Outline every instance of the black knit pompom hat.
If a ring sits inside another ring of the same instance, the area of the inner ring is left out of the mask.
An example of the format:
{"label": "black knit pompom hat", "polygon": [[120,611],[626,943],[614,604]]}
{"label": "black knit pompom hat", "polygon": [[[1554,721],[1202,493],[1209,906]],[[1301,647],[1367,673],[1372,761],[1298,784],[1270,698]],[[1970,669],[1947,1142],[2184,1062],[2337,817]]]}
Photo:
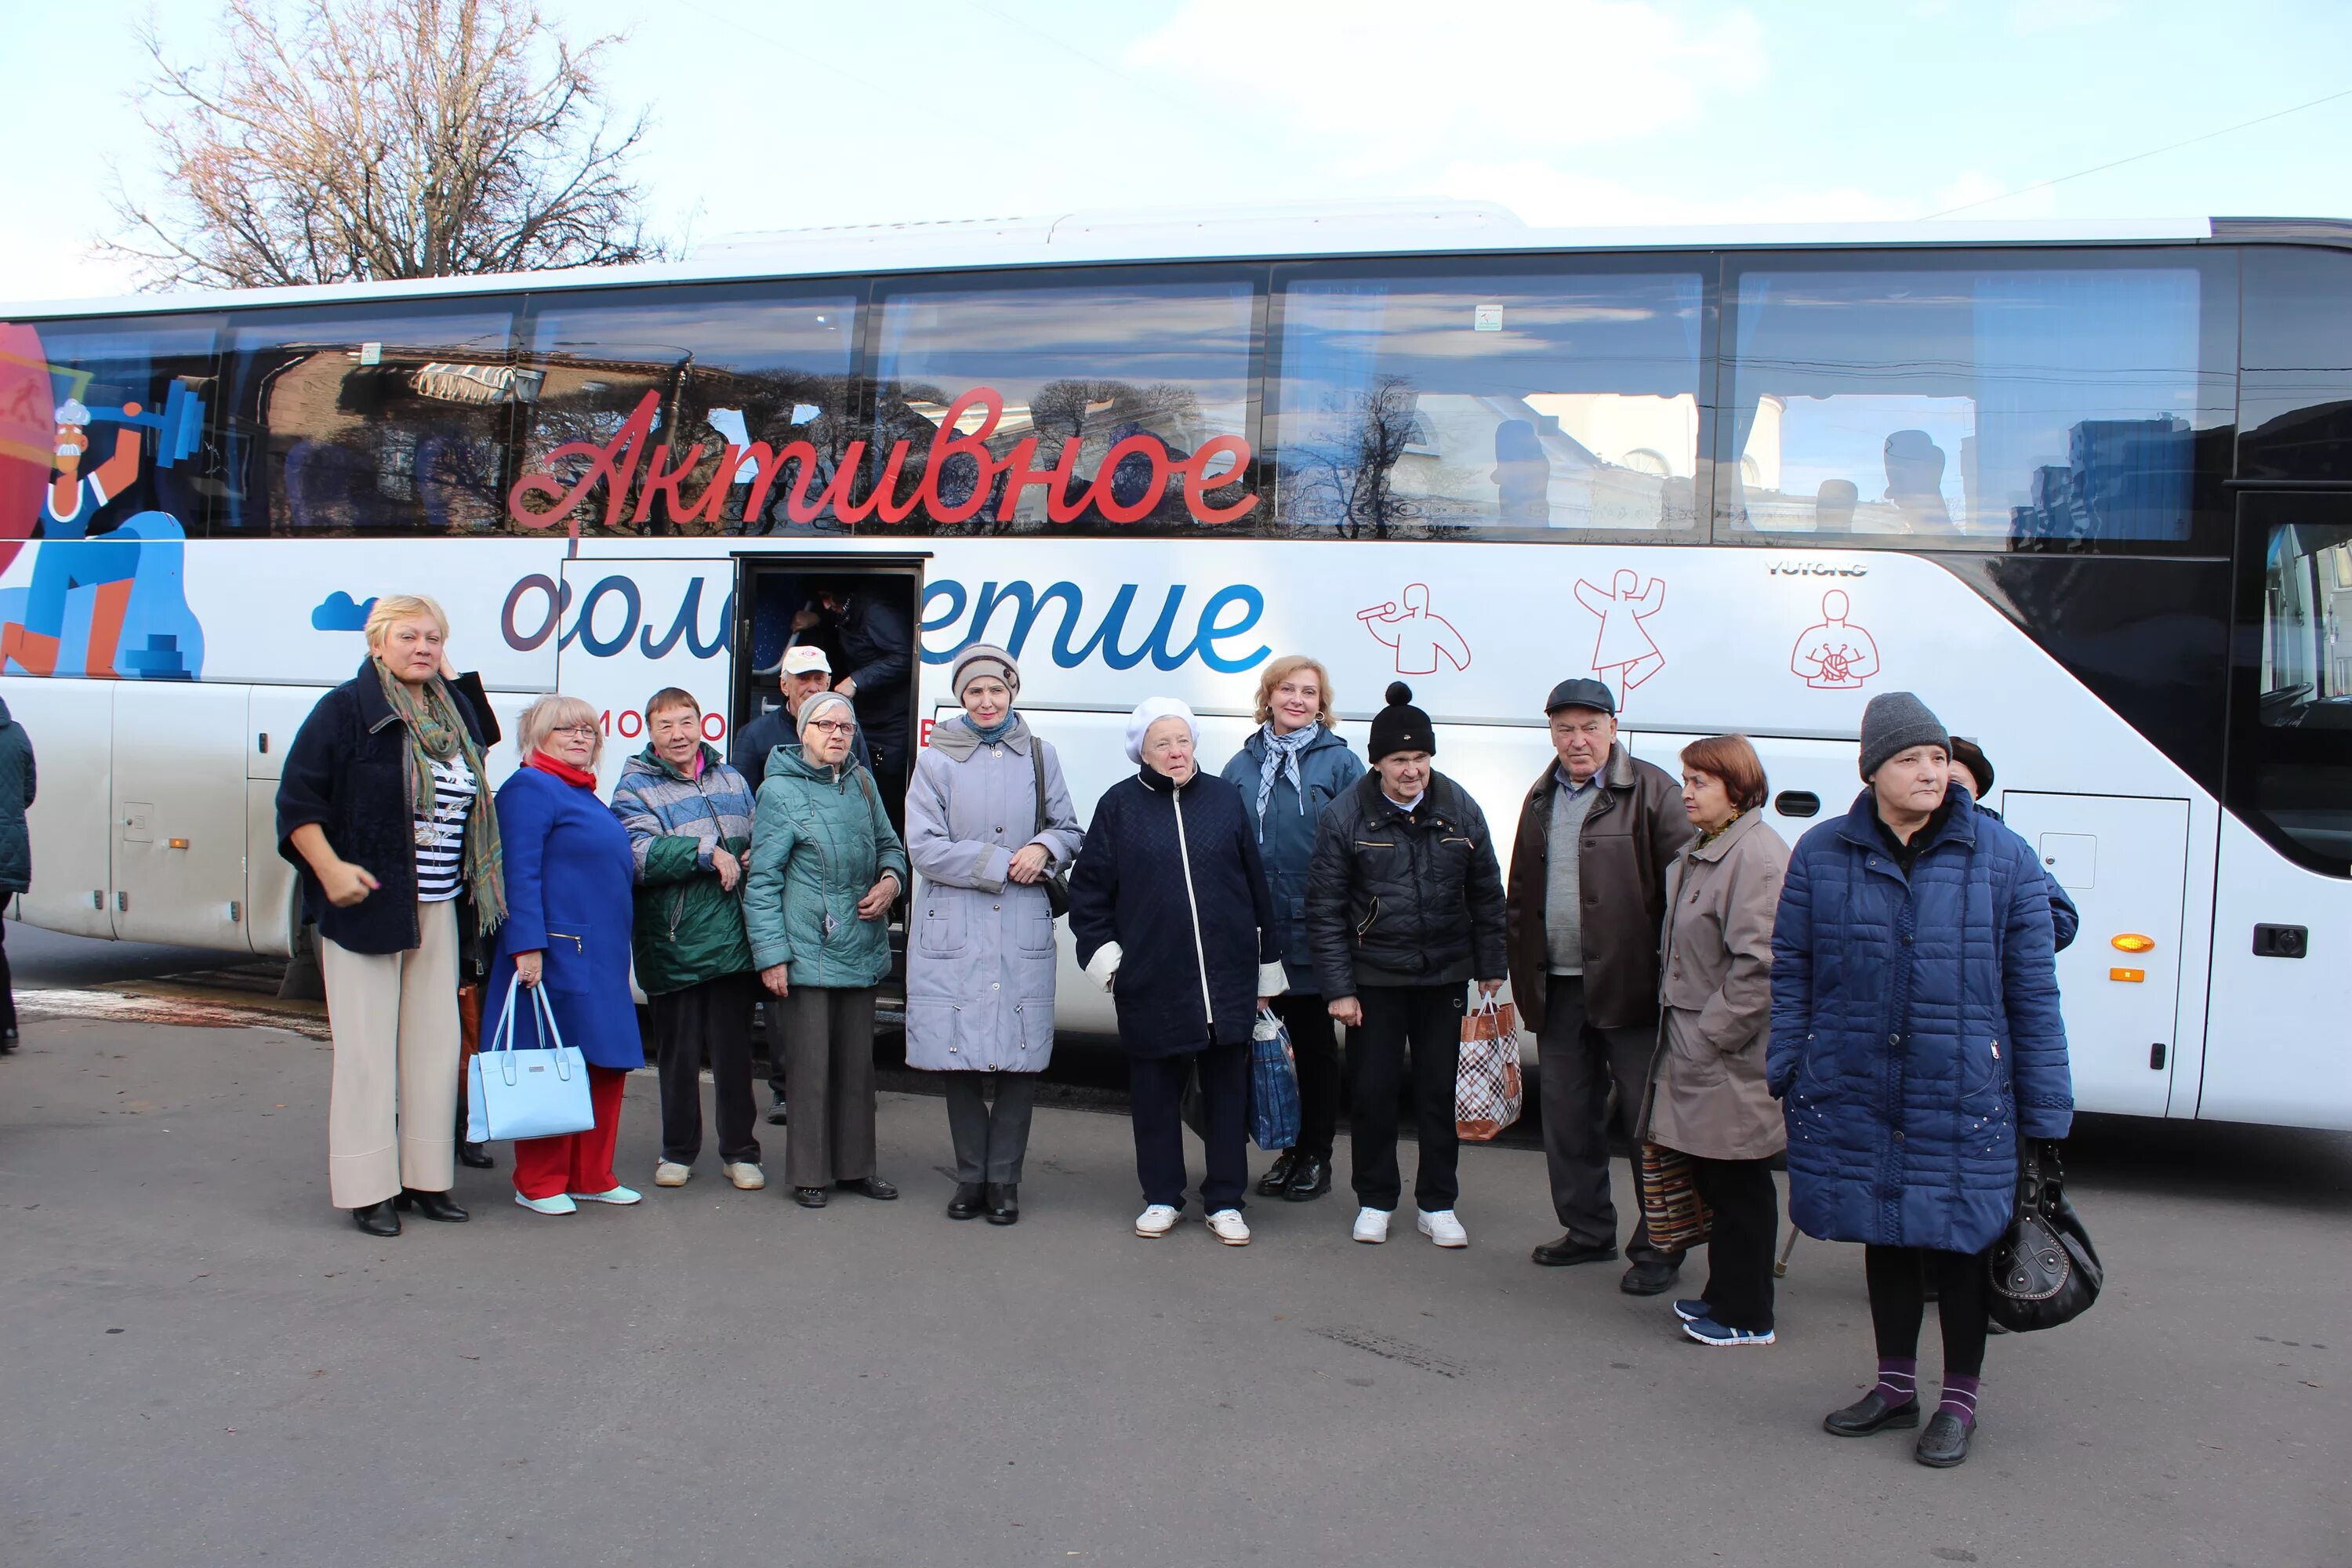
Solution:
{"label": "black knit pompom hat", "polygon": [[1367,745],[1368,755],[1374,764],[1391,752],[1418,751],[1433,753],[1436,749],[1433,725],[1425,711],[1411,704],[1412,694],[1408,684],[1399,680],[1389,685],[1385,694],[1387,705],[1371,721]]}

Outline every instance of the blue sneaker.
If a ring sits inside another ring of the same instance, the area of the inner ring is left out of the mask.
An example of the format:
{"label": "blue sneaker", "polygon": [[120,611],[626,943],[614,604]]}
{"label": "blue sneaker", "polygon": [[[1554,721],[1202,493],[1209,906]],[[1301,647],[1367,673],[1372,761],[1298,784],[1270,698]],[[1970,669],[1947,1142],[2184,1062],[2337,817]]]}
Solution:
{"label": "blue sneaker", "polygon": [[1773,1331],[1753,1331],[1727,1327],[1707,1317],[1685,1321],[1684,1331],[1688,1337],[1704,1345],[1717,1347],[1757,1346],[1772,1344],[1776,1340]]}
{"label": "blue sneaker", "polygon": [[1673,1310],[1678,1318],[1685,1323],[1708,1319],[1711,1315],[1711,1308],[1706,1300],[1699,1299],[1681,1299],[1671,1303]]}

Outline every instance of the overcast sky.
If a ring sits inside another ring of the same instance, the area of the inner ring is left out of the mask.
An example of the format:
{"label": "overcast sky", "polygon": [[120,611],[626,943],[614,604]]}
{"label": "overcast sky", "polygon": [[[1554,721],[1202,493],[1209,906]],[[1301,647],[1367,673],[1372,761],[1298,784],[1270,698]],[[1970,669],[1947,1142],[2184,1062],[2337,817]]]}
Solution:
{"label": "overcast sky", "polygon": [[[2225,7],[2172,0],[564,0],[548,6],[577,37],[626,30],[612,80],[619,105],[654,117],[638,167],[661,228],[699,238],[760,228],[1147,207],[1443,196],[1498,202],[1537,225],[1919,219],[1969,203],[1965,217],[2132,217],[2263,214],[2352,216],[2352,95],[2218,137],[2222,129],[2352,89],[2352,6],[2336,0],[2242,0]],[[138,187],[156,178],[131,97],[150,69],[130,30],[145,5],[81,0],[16,9],[4,26],[18,67],[0,104],[0,137],[17,151],[0,173],[0,300],[119,293],[131,274],[89,251],[111,221],[103,193],[110,165]],[[178,0],[163,11],[173,45],[192,56],[216,47],[214,8]],[[2197,143],[2037,190],[2039,183],[2201,136]]]}

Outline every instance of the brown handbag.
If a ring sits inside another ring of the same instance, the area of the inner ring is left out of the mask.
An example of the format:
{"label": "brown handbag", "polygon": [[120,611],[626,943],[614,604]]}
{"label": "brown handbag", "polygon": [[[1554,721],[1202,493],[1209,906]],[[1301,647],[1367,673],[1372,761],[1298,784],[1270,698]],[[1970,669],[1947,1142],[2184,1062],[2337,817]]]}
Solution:
{"label": "brown handbag", "polygon": [[1706,1243],[1711,1235],[1713,1212],[1697,1192],[1691,1159],[1686,1153],[1645,1141],[1640,1145],[1637,1176],[1643,1215],[1651,1244],[1662,1252],[1677,1253]]}

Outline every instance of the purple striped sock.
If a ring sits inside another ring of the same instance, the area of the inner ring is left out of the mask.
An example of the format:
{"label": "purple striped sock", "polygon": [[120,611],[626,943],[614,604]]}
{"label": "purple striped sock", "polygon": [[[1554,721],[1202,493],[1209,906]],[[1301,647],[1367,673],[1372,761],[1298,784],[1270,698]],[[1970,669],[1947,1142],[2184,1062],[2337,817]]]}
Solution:
{"label": "purple striped sock", "polygon": [[1881,1358],[1877,1364],[1877,1381],[1874,1391],[1890,1405],[1899,1405],[1916,1399],[1917,1388],[1916,1377],[1917,1363],[1916,1358]]}
{"label": "purple striped sock", "polygon": [[1977,1400],[1981,1379],[1975,1376],[1958,1376],[1947,1374],[1937,1413],[1956,1415],[1965,1425],[1972,1426],[1976,1418]]}

